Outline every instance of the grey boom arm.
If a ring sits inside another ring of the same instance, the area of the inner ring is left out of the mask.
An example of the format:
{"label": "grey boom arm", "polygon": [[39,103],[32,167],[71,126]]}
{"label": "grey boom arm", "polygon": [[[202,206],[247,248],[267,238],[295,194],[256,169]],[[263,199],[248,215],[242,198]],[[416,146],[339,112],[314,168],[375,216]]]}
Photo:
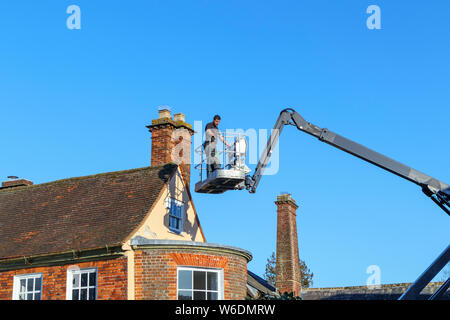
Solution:
{"label": "grey boom arm", "polygon": [[420,186],[423,192],[433,200],[437,204],[450,216],[450,189],[449,185],[383,155],[326,129],[323,129],[304,120],[295,110],[289,108],[283,110],[278,118],[273,130],[252,177],[247,176],[245,183],[246,187],[251,193],[255,192],[266,167],[268,164],[273,150],[285,125],[295,125],[298,129],[311,135],[326,143],[353,155],[403,178]]}

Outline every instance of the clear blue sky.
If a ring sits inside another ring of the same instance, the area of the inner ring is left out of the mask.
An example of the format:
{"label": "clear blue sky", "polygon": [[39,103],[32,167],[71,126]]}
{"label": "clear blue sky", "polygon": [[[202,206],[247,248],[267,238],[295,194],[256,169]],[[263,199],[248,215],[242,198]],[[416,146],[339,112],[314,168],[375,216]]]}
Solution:
{"label": "clear blue sky", "polygon": [[[272,128],[280,110],[288,106],[295,108],[307,120],[336,132],[450,184],[449,158],[450,114],[450,3],[446,1],[256,1],[214,0],[172,1],[30,1],[18,0],[0,2],[0,176],[17,175],[41,183],[64,178],[148,166],[150,162],[150,135],[145,127],[157,116],[157,105],[168,104],[176,112],[185,112],[188,122],[207,121],[218,112],[222,117],[221,128]],[[277,175],[264,177],[256,194],[229,192],[219,196],[194,194],[194,200],[208,242],[237,246],[252,251],[254,258],[248,268],[262,276],[267,258],[276,247],[276,196],[282,191],[289,191],[299,204],[298,223],[300,254],[314,273],[314,287],[364,285],[368,276],[366,269],[370,264],[381,267],[381,283],[414,281],[449,243],[449,218],[414,185],[320,142],[290,127],[283,132],[280,144],[280,169]],[[68,30],[66,8],[72,4],[80,5],[82,15],[81,30]],[[371,3],[381,7],[381,30],[368,30],[366,9]]]}

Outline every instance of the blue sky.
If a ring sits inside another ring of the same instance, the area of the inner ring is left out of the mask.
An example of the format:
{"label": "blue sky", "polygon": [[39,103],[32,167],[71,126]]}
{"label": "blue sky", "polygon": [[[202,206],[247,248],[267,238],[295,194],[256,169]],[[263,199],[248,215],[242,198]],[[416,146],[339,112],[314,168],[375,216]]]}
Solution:
{"label": "blue sky", "polygon": [[[0,2],[0,176],[17,175],[41,183],[64,178],[146,166],[150,164],[150,135],[145,127],[157,116],[157,105],[171,105],[173,112],[185,112],[188,122],[207,121],[218,112],[222,117],[221,128],[270,129],[282,108],[293,107],[308,121],[329,129],[450,184],[449,159],[450,73],[450,3],[446,1],[421,2],[405,1],[208,1],[204,0],[182,1],[18,1]],[[300,255],[314,273],[314,287],[357,285],[366,284],[368,265],[380,266],[382,283],[413,282],[449,243],[449,219],[417,186],[322,143],[292,127],[283,130],[280,142],[280,169],[277,175],[264,177],[255,195],[244,191],[213,195],[194,194],[194,200],[208,242],[238,246],[253,252],[254,258],[248,269],[263,275],[266,260],[275,249],[276,231],[276,196],[283,191],[290,192],[299,205],[298,224]],[[68,30],[66,8],[73,3],[81,7],[81,30]],[[366,8],[373,3],[381,8],[381,30],[368,30]]]}

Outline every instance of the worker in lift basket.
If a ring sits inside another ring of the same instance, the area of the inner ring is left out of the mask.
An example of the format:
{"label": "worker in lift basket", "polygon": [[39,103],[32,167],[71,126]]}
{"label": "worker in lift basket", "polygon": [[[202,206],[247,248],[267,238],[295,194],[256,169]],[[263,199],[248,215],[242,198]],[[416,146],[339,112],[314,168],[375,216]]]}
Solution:
{"label": "worker in lift basket", "polygon": [[221,118],[219,115],[215,115],[212,122],[208,123],[205,128],[205,141],[203,145],[205,151],[207,163],[207,178],[214,171],[220,168],[220,162],[217,156],[216,151],[217,141],[218,137],[229,149],[230,146],[225,140],[223,136],[219,132],[218,126],[220,122]]}

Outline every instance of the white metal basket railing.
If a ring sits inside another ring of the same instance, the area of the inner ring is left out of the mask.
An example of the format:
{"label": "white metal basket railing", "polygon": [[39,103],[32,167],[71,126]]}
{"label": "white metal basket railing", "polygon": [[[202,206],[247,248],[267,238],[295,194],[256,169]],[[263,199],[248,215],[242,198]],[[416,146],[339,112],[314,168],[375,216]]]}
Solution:
{"label": "white metal basket railing", "polygon": [[[200,181],[204,181],[204,171],[208,176],[208,164],[215,163],[217,167],[214,169],[231,170],[238,170],[247,174],[251,170],[246,166],[247,142],[246,135],[242,133],[226,132],[218,132],[220,134],[230,147],[231,148],[226,147],[224,142],[222,142],[220,138],[214,146],[214,156],[210,156],[209,162],[206,153],[207,144],[205,147],[205,141],[193,151],[200,156],[200,162],[194,168],[199,170],[199,175]],[[217,159],[211,159],[215,157]]]}

